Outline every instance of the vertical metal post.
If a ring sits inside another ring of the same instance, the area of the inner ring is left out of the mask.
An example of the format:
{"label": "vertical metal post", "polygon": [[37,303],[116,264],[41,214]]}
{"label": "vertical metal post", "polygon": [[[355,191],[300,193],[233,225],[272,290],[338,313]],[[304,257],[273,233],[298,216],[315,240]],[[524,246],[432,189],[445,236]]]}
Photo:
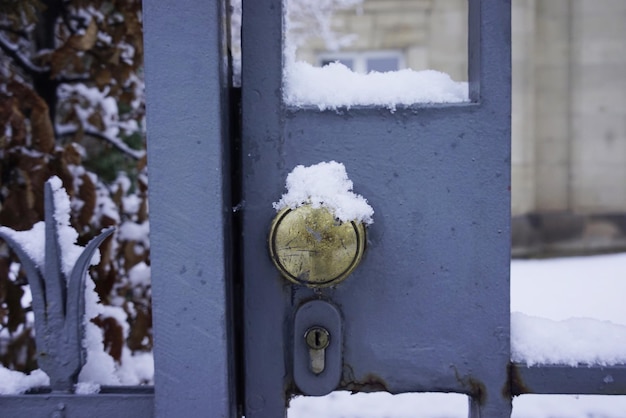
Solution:
{"label": "vertical metal post", "polygon": [[[284,339],[285,328],[291,320],[291,315],[284,305],[284,292],[288,289],[281,280],[276,280],[275,271],[267,254],[267,230],[274,213],[271,204],[265,204],[263,197],[268,200],[280,195],[283,188],[283,181],[277,181],[275,167],[281,163],[265,157],[265,149],[271,149],[279,155],[285,142],[281,131],[284,118],[281,101],[282,51],[283,26],[282,21],[283,0],[255,0],[243,2],[242,43],[242,145],[243,198],[246,203],[242,217],[242,226],[246,239],[242,244],[245,293],[243,298],[245,339],[244,343],[246,391],[245,396],[245,413],[247,417],[286,417],[287,392],[285,378],[289,373],[285,359],[290,346]],[[258,362],[255,357],[259,354],[266,355],[267,362]],[[253,180],[258,187],[245,187]],[[263,320],[261,326],[251,318]],[[255,175],[255,167],[264,168]],[[248,275],[254,279],[245,280]]]}
{"label": "vertical metal post", "polygon": [[[507,155],[505,162],[510,191],[511,91],[511,0],[490,1],[482,0],[469,0],[469,31],[468,44],[469,93],[471,102],[478,102],[483,109],[482,118],[490,122],[491,126],[484,131],[483,141],[491,142],[492,148],[504,151]],[[485,353],[485,357],[490,361],[484,364],[480,374],[484,375],[485,388],[481,389],[480,396],[470,398],[470,418],[477,418],[495,416],[510,416],[512,409],[512,401],[506,385],[498,391],[501,382],[508,382],[507,374],[504,369],[506,359],[510,350],[510,329],[508,325],[496,327],[501,342],[500,346],[492,345],[493,352]],[[493,305],[493,312],[507,316],[506,323],[510,314],[510,292],[504,290],[510,288],[509,273],[510,241],[510,213],[501,210],[491,214],[489,221],[494,228],[496,225],[503,226],[501,233],[508,246],[496,250],[492,248],[488,265],[494,275],[491,292],[499,299]],[[506,283],[500,292],[494,291],[492,287]],[[510,194],[506,200],[506,207],[510,207]],[[498,199],[494,199],[493,205],[499,205]]]}
{"label": "vertical metal post", "polygon": [[148,158],[150,178],[150,208],[153,308],[155,343],[155,413],[157,417],[235,416],[231,347],[228,278],[231,253],[229,247],[230,189],[228,139],[227,61],[225,47],[224,3],[218,0],[161,0],[144,2],[144,19],[148,138]]}

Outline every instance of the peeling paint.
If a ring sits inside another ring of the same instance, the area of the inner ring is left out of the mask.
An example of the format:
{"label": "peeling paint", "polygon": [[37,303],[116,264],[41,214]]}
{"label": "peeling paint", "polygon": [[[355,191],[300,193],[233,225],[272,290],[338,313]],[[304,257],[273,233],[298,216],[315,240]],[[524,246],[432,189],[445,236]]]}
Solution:
{"label": "peeling paint", "polygon": [[350,391],[354,394],[360,392],[380,392],[378,391],[390,392],[386,383],[383,379],[373,374],[367,374],[362,380],[358,381],[341,381],[341,388]]}
{"label": "peeling paint", "polygon": [[379,391],[390,392],[387,384],[384,379],[372,373],[368,373],[363,379],[356,379],[352,367],[344,363],[342,377],[338,390],[348,390],[353,393],[364,392],[377,392]]}

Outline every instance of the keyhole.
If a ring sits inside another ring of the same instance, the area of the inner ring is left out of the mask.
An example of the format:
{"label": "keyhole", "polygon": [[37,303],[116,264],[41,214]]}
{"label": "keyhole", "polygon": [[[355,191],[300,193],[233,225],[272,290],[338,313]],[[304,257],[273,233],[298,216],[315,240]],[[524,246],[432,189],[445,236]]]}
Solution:
{"label": "keyhole", "polygon": [[325,328],[318,326],[310,327],[305,334],[305,341],[309,348],[309,355],[310,369],[314,374],[318,375],[323,372],[325,365],[325,350],[328,346],[330,342],[330,334]]}
{"label": "keyhole", "polygon": [[306,342],[310,349],[318,350],[322,350],[326,348],[329,344],[330,340],[330,336],[327,330],[319,326],[316,326],[309,328],[305,334],[305,338]]}

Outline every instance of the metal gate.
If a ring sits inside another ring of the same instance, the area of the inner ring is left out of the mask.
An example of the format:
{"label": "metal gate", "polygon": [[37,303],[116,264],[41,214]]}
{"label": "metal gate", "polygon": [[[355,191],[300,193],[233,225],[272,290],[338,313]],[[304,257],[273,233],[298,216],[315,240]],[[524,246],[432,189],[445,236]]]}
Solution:
{"label": "metal gate", "polygon": [[[512,396],[527,393],[625,394],[626,371],[623,367],[604,368],[532,367],[510,364],[509,320],[510,90],[510,0],[469,0],[469,68],[470,103],[400,107],[394,112],[370,106],[335,111],[287,107],[281,100],[282,58],[282,0],[244,1],[242,46],[244,62],[241,95],[241,129],[239,133],[238,91],[231,89],[223,18],[226,6],[219,1],[147,1],[144,8],[149,132],[150,206],[156,375],[154,393],[129,388],[88,396],[55,393],[0,397],[1,416],[110,417],[244,416],[248,418],[284,416],[289,397],[296,394],[319,395],[333,390],[407,392],[454,392],[469,395],[471,418],[510,416]],[[363,194],[375,210],[375,223],[366,229],[367,246],[359,266],[342,282],[330,287],[311,287],[284,279],[270,258],[268,236],[276,213],[272,205],[282,194],[287,174],[296,166],[333,160],[344,163],[358,193]],[[233,207],[241,202],[241,209],[233,216]]]}
{"label": "metal gate", "polygon": [[[317,394],[318,386],[329,385],[325,373],[298,378],[297,371],[310,362],[308,350],[297,348],[305,344],[299,315],[311,301],[324,301],[338,310],[342,342],[338,389],[357,391],[387,391],[392,393],[434,391],[465,393],[470,396],[472,416],[506,416],[511,410],[507,374],[509,359],[509,294],[510,36],[510,4],[506,1],[470,1],[469,81],[471,102],[454,105],[433,105],[399,108],[394,112],[374,107],[345,109],[340,112],[290,108],[280,101],[283,45],[281,1],[244,2],[243,16],[242,135],[243,262],[244,292],[245,417],[282,416],[288,398],[295,393]],[[287,174],[296,166],[333,160],[344,163],[356,190],[366,198],[375,210],[375,222],[367,229],[367,250],[360,265],[346,280],[333,287],[313,289],[284,280],[267,255],[268,228],[275,214],[271,204],[281,196]],[[312,324],[333,323],[320,312],[304,313]]]}

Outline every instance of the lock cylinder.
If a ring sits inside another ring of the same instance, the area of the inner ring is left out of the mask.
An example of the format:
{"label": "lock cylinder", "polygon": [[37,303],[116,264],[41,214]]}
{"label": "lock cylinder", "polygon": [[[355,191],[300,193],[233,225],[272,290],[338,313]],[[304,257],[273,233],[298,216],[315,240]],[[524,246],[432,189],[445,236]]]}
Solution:
{"label": "lock cylinder", "polygon": [[293,329],[294,333],[293,344],[293,374],[294,382],[303,394],[311,396],[323,396],[335,390],[339,386],[343,368],[343,328],[342,317],[338,308],[331,303],[323,300],[312,300],[301,305],[295,313]]}

